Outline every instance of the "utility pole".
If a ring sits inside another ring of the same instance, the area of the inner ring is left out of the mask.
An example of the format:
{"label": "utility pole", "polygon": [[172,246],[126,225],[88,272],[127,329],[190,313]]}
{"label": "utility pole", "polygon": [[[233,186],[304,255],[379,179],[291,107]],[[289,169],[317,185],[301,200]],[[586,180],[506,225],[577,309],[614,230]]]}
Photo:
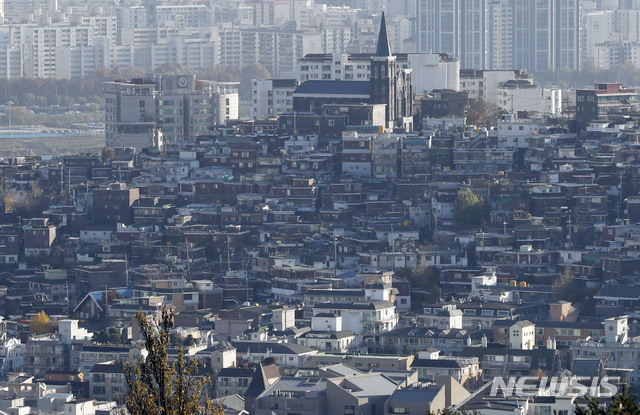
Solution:
{"label": "utility pole", "polygon": [[227,266],[228,264],[227,271],[230,272],[231,270],[230,251],[230,239],[228,233],[227,236]]}
{"label": "utility pole", "polygon": [[338,235],[334,234],[334,277],[338,276],[337,275],[337,247]]}
{"label": "utility pole", "polygon": [[392,254],[392,266],[395,273],[395,240],[393,226],[391,223],[391,236]]}

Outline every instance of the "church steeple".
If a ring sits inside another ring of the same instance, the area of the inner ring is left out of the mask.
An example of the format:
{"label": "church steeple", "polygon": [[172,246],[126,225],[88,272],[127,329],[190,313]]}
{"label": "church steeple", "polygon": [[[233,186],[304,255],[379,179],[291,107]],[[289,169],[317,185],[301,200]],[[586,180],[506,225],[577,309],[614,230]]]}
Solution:
{"label": "church steeple", "polygon": [[387,34],[385,14],[386,13],[382,12],[381,22],[377,44],[376,55],[378,57],[387,57],[391,56],[389,39]]}

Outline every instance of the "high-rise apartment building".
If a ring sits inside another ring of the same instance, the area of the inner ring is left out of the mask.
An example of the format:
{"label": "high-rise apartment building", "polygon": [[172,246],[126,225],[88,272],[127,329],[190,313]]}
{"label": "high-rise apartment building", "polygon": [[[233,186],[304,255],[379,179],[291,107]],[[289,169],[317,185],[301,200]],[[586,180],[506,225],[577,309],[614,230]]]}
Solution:
{"label": "high-rise apartment building", "polygon": [[462,68],[483,69],[486,65],[487,50],[486,46],[487,14],[487,0],[418,0],[417,7],[418,16],[417,23],[417,32],[418,38],[417,47],[419,53],[445,53],[459,59]]}
{"label": "high-rise apartment building", "polygon": [[459,59],[463,69],[526,69],[530,71],[554,71],[566,68],[579,69],[580,33],[580,0],[418,0],[417,21],[418,52],[446,53]]}
{"label": "high-rise apartment building", "polygon": [[490,69],[521,69],[540,72],[561,70],[565,68],[573,70],[579,69],[580,59],[580,0],[496,0],[490,2],[488,11],[492,22],[488,37],[492,58]]}

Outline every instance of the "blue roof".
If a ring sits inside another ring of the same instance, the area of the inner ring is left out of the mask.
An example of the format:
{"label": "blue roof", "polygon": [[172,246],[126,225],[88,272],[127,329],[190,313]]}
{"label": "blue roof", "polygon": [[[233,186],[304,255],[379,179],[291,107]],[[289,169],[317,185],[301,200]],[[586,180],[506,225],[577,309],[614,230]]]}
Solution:
{"label": "blue roof", "polygon": [[294,92],[294,94],[307,94],[330,95],[370,95],[370,81],[348,81],[326,80],[308,80],[299,86]]}

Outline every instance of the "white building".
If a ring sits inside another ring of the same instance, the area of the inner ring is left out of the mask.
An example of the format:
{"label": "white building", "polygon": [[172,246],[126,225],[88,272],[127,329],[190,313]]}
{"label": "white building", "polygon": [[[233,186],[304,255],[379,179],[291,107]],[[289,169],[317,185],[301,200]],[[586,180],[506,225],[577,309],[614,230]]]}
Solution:
{"label": "white building", "polygon": [[160,27],[164,26],[187,27],[202,27],[211,25],[210,11],[206,5],[202,4],[190,4],[166,5],[155,5],[155,25]]}
{"label": "white building", "polygon": [[356,131],[350,132],[344,131],[342,139],[343,144],[342,157],[342,172],[353,175],[355,177],[371,177],[372,171],[372,161],[373,137],[359,137]]}
{"label": "white building", "polygon": [[509,327],[509,347],[513,349],[529,350],[533,350],[535,343],[535,326],[536,325],[527,320],[519,321]]}
{"label": "white building", "polygon": [[412,70],[412,80],[415,94],[426,94],[435,89],[443,89],[460,90],[460,61],[447,55],[435,53],[408,53],[408,65]]}
{"label": "white building", "polygon": [[63,344],[70,344],[74,341],[90,340],[93,336],[93,333],[88,332],[87,329],[78,327],[78,320],[66,319],[58,321],[60,340]]}
{"label": "white building", "polygon": [[0,374],[5,374],[8,372],[19,372],[23,366],[24,360],[24,356],[26,353],[26,344],[22,344],[18,338],[10,338],[0,342],[0,358],[1,362],[0,369]]}
{"label": "white building", "polygon": [[[209,88],[211,95],[211,122],[215,125],[224,125],[229,120],[235,120],[239,119],[239,96],[238,92],[239,82],[225,82],[203,81]],[[201,128],[199,132],[204,133],[207,128]]]}
{"label": "white building", "polygon": [[462,69],[460,72],[460,91],[467,92],[470,100],[482,100],[489,104],[497,105],[497,91],[500,84],[513,80],[520,81],[527,81],[533,84],[533,78],[525,72],[520,70],[468,70]]}
{"label": "white building", "polygon": [[342,330],[349,330],[355,333],[357,342],[365,342],[373,336],[391,331],[397,326],[398,318],[394,304],[388,301],[375,300],[371,301],[360,301],[352,303],[324,303],[316,304],[313,308],[313,315],[329,313],[342,317]]}
{"label": "white building", "polygon": [[521,111],[532,112],[556,116],[560,114],[562,109],[561,89],[557,88],[542,88],[525,80],[518,81],[508,81],[499,85],[496,91],[496,102],[498,109],[505,111],[510,114],[516,114]]}
{"label": "white building", "polygon": [[640,353],[640,342],[629,341],[628,332],[628,319],[626,315],[613,318],[605,319],[605,342],[595,341],[588,338],[575,341],[571,348],[573,359],[579,358],[602,359],[604,364],[604,369],[631,369],[630,377],[632,385],[640,385],[640,359],[638,359],[638,353]]}
{"label": "white building", "polygon": [[220,37],[220,59],[218,64],[231,67],[240,67],[256,63],[263,65],[273,76],[286,76],[295,72],[298,60],[306,54],[314,51],[304,49],[309,43],[305,42],[307,36],[314,40],[318,33],[293,30],[265,29],[254,28],[250,29],[226,28],[219,31]]}
{"label": "white building", "polygon": [[282,113],[293,111],[293,92],[299,83],[294,79],[263,79],[261,80],[253,80],[252,100],[251,111],[250,115],[252,119],[263,119],[277,116]]}
{"label": "white building", "polygon": [[590,10],[585,12],[582,20],[583,24],[582,49],[584,53],[582,60],[584,65],[592,64],[601,69],[610,69],[617,65],[628,62],[640,67],[640,10],[632,8],[622,9],[614,10]]}

